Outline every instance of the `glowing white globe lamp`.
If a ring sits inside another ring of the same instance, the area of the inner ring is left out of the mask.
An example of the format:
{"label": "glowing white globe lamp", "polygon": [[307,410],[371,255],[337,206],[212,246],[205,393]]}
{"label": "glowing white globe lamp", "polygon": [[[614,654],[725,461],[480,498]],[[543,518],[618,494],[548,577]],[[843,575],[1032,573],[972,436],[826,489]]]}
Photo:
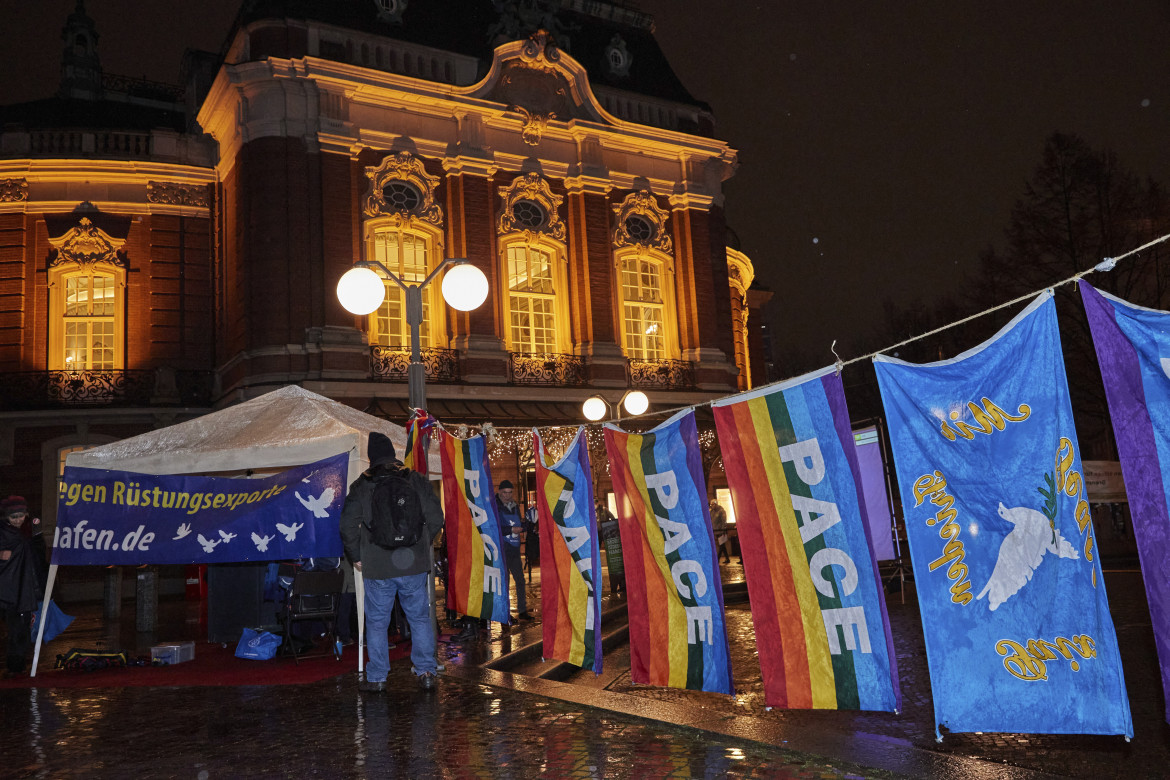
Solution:
{"label": "glowing white globe lamp", "polygon": [[441,285],[442,292],[444,299],[451,307],[460,311],[470,311],[479,307],[486,299],[489,289],[488,281],[482,270],[469,263],[462,263],[447,270]]}
{"label": "glowing white globe lamp", "polygon": [[582,409],[583,413],[587,419],[594,422],[599,421],[605,417],[608,411],[609,407],[606,401],[599,396],[592,396],[583,403]]}
{"label": "glowing white globe lamp", "polygon": [[627,393],[624,397],[622,403],[625,410],[628,414],[635,416],[640,415],[647,411],[649,404],[649,400],[646,394],[639,390],[634,390]]}
{"label": "glowing white globe lamp", "polygon": [[385,297],[385,285],[381,278],[373,269],[362,267],[353,267],[340,278],[337,287],[337,295],[340,302],[346,310],[356,315],[367,315],[378,309]]}

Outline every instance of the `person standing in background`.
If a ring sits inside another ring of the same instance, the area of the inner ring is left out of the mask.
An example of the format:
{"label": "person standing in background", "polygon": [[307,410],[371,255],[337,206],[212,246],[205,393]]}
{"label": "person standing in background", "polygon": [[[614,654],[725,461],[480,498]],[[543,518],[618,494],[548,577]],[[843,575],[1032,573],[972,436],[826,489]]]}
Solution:
{"label": "person standing in background", "polygon": [[44,585],[44,550],[43,535],[39,518],[29,519],[27,503],[21,496],[11,496],[0,503],[0,606],[3,610],[7,631],[6,662],[4,677],[13,677],[23,673],[28,654],[32,646],[31,627],[33,612],[39,607]]}
{"label": "person standing in background", "polygon": [[527,608],[524,576],[520,545],[523,523],[519,506],[514,499],[514,485],[506,479],[499,483],[496,499],[496,503],[501,529],[506,563],[510,578],[515,585],[517,597],[518,620],[529,621],[533,619]]}

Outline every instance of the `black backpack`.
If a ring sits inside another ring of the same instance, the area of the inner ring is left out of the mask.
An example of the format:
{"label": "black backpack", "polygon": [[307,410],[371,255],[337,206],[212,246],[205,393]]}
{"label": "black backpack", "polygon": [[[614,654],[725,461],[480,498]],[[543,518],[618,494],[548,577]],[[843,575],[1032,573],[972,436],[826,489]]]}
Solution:
{"label": "black backpack", "polygon": [[374,485],[371,497],[371,507],[369,525],[370,539],[379,546],[388,549],[412,547],[423,537],[425,523],[420,499],[409,478],[409,471],[401,467],[378,471],[372,478]]}

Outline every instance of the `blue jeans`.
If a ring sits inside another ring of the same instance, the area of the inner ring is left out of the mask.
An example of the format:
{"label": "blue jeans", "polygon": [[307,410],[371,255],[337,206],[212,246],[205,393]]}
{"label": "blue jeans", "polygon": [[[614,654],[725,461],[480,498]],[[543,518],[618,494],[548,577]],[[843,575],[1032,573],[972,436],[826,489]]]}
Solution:
{"label": "blue jeans", "polygon": [[412,635],[411,657],[414,674],[435,673],[437,669],[435,658],[436,640],[429,611],[426,572],[402,577],[386,579],[365,579],[365,611],[367,651],[369,658],[366,668],[366,681],[381,682],[385,680],[390,668],[388,631],[396,594],[410,626]]}

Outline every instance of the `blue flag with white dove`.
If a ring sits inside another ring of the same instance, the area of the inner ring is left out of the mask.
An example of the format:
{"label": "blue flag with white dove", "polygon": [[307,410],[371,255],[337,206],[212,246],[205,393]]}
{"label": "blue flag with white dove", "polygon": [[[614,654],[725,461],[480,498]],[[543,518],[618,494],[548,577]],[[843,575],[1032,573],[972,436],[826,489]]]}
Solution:
{"label": "blue flag with white dove", "polygon": [[889,427],[924,630],[937,727],[954,732],[1133,734],[1129,705],[1092,527],[1051,290],[1041,295],[990,340],[950,360],[918,365],[879,355],[874,362]]}
{"label": "blue flag with white dove", "polygon": [[272,476],[254,479],[150,474],[67,466],[59,485],[57,528],[52,560],[54,564],[84,565],[220,563],[342,556],[338,522],[347,491],[348,452],[310,464],[291,468]]}

